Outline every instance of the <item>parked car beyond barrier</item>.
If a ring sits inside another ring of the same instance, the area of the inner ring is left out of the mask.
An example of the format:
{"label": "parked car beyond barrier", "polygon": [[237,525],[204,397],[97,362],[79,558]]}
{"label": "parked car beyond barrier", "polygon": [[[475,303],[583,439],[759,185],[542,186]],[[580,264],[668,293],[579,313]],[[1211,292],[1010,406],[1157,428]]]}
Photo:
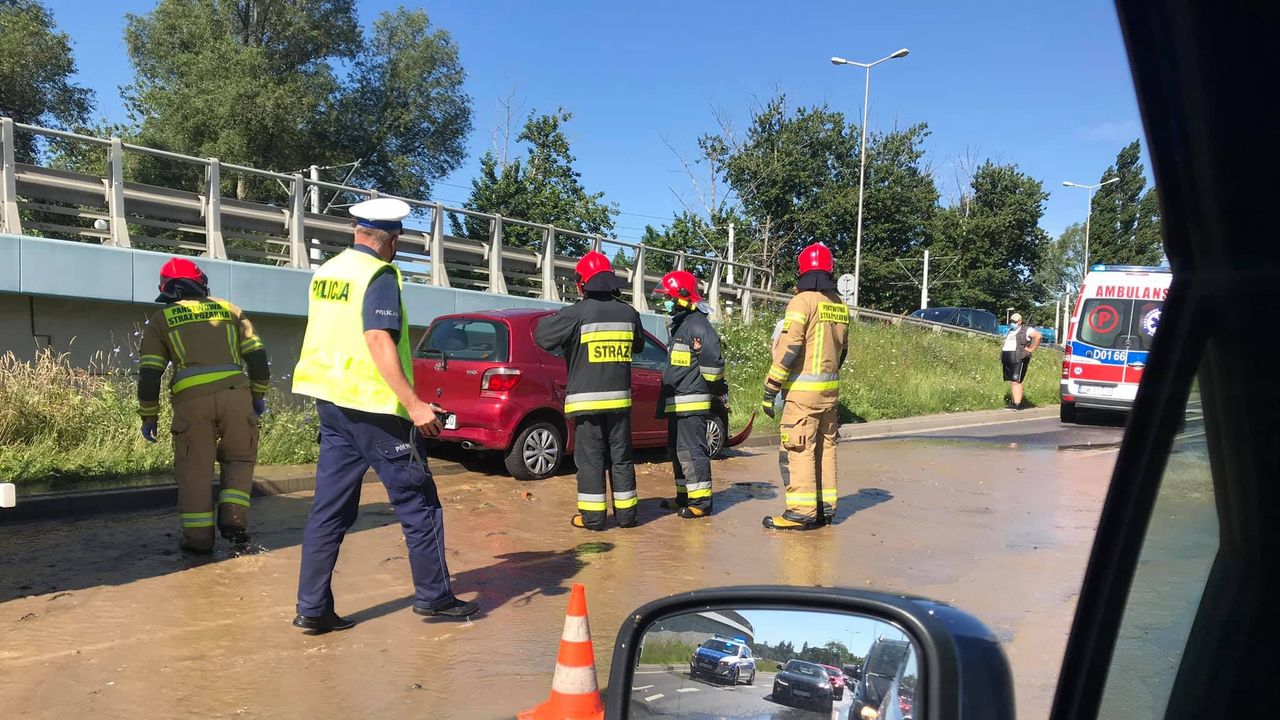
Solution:
{"label": "parked car beyond barrier", "polygon": [[[441,316],[434,320],[417,346],[413,358],[415,390],[424,401],[437,402],[456,416],[457,428],[443,430],[438,441],[458,444],[467,450],[496,451],[504,455],[506,468],[516,479],[535,480],[552,476],[573,448],[573,432],[562,411],[568,372],[563,358],[539,348],[532,338],[538,321],[552,312],[544,309],[512,309]],[[647,332],[645,348],[632,361],[632,435],[635,448],[653,448],[666,446],[667,421],[657,416],[657,404],[667,357],[666,346]],[[707,435],[712,458],[749,437],[750,426],[736,437],[729,436],[727,398],[715,398]]]}
{"label": "parked car beyond barrier", "polygon": [[946,324],[992,334],[998,334],[998,321],[993,313],[981,309],[948,307],[936,307],[917,310],[911,313],[910,317]]}

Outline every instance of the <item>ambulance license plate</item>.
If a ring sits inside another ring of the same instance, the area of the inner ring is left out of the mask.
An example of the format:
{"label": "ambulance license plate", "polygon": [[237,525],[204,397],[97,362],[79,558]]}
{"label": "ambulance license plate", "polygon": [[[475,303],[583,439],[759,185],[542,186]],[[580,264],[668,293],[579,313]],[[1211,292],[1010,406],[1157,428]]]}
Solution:
{"label": "ambulance license plate", "polygon": [[1106,386],[1097,386],[1081,385],[1078,389],[1080,394],[1108,397],[1112,396],[1114,393],[1114,388]]}

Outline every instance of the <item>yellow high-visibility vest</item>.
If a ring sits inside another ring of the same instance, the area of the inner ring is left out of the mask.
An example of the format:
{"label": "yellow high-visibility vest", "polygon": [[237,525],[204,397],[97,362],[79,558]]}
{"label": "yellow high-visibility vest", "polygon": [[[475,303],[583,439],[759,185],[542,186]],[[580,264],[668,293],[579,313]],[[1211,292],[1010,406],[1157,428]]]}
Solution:
{"label": "yellow high-visibility vest", "polygon": [[[345,408],[374,413],[409,416],[375,365],[364,336],[363,303],[368,286],[377,274],[389,266],[395,272],[397,285],[401,285],[401,273],[395,266],[360,251],[348,249],[326,262],[315,272],[310,285],[308,322],[298,363],[294,371],[293,392],[328,401]],[[408,325],[402,302],[401,307],[401,326],[397,347],[401,367],[412,385],[413,377]]]}

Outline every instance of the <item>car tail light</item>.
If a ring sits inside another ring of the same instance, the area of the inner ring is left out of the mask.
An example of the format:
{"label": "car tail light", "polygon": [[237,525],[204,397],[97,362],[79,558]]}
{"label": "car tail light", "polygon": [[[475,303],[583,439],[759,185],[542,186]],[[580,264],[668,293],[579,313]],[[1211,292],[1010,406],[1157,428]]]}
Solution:
{"label": "car tail light", "polygon": [[481,385],[482,394],[509,392],[517,386],[521,378],[521,369],[498,367],[486,370],[482,376]]}
{"label": "car tail light", "polygon": [[1061,379],[1068,379],[1070,370],[1070,360],[1065,357],[1063,361],[1062,360],[1061,375]]}

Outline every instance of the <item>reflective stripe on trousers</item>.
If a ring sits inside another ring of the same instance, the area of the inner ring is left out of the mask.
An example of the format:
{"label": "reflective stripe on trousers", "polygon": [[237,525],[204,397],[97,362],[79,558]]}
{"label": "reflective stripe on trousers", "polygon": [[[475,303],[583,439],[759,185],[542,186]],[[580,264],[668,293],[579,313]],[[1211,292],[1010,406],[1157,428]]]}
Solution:
{"label": "reflective stripe on trousers", "polygon": [[596,412],[608,410],[622,409],[631,407],[631,394],[629,389],[618,391],[587,392],[568,394],[565,399],[565,414]]}
{"label": "reflective stripe on trousers", "polygon": [[607,510],[606,494],[578,493],[577,506],[579,510],[591,512],[603,512]]}
{"label": "reflective stripe on trousers", "polygon": [[664,403],[664,413],[670,413],[693,412],[711,409],[711,394],[691,394],[689,395],[678,395],[666,399]]}

